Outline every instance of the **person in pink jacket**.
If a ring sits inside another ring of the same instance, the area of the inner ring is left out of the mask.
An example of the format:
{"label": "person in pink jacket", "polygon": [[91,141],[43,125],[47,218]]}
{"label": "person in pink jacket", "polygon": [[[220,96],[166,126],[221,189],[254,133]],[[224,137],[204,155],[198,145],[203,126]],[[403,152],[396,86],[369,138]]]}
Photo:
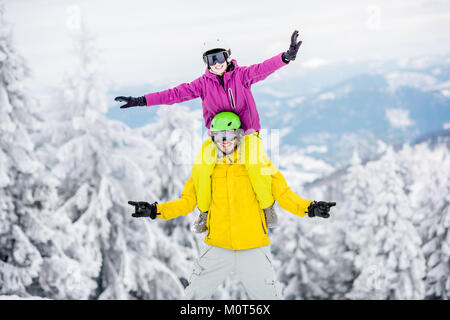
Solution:
{"label": "person in pink jacket", "polygon": [[[158,92],[150,93],[140,97],[133,97],[117,96],[114,101],[127,102],[119,108],[161,105],[170,105],[198,98],[202,99],[203,114],[205,125],[209,132],[212,120],[216,114],[225,111],[231,111],[237,114],[241,120],[242,129],[245,137],[244,141],[246,156],[242,161],[246,166],[253,187],[261,208],[273,216],[273,200],[271,188],[271,177],[273,166],[268,170],[269,161],[264,154],[264,147],[258,134],[261,128],[258,111],[251,90],[253,84],[265,79],[277,70],[295,60],[298,51],[302,41],[297,41],[299,31],[295,30],[291,37],[291,42],[288,50],[260,63],[249,66],[239,66],[236,60],[231,58],[231,49],[215,43],[204,51],[203,58],[207,68],[204,74],[191,82],[181,84],[173,88]],[[192,171],[192,175],[197,195],[197,206],[201,212],[208,212],[211,199],[211,175],[214,168],[216,154],[213,141],[209,137],[203,145],[195,161]],[[269,220],[267,225],[272,226]],[[256,159],[252,155],[257,154]]]}

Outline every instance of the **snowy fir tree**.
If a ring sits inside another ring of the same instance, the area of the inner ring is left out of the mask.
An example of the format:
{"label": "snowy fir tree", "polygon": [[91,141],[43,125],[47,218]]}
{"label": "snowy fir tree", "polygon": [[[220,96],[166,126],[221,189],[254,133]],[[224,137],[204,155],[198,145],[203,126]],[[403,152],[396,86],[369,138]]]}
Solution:
{"label": "snowy fir tree", "polygon": [[347,211],[348,227],[346,228],[347,244],[354,254],[354,263],[358,274],[353,284],[352,290],[347,296],[353,299],[423,299],[425,295],[425,259],[421,249],[422,241],[419,233],[413,223],[414,212],[409,201],[401,175],[402,168],[398,163],[397,154],[390,148],[381,160],[367,163],[362,171],[359,165],[355,170],[351,169],[347,177],[346,193],[350,195],[343,205]]}
{"label": "snowy fir tree", "polygon": [[[75,54],[78,60],[76,72],[65,78],[58,95],[57,106],[49,117],[50,124],[45,134],[51,146],[43,144],[39,153],[51,166],[52,172],[58,179],[58,204],[54,214],[69,221],[64,230],[67,240],[59,243],[65,256],[58,259],[47,259],[46,268],[39,276],[46,296],[53,298],[100,299],[123,299],[136,298],[141,299],[176,298],[181,297],[183,286],[176,274],[187,269],[185,259],[176,254],[179,250],[156,225],[148,221],[131,218],[132,207],[126,204],[128,200],[157,198],[155,194],[146,184],[147,180],[158,181],[157,175],[152,176],[155,145],[124,125],[106,118],[103,113],[107,110],[105,98],[105,86],[96,69],[98,62],[93,40],[83,26],[80,31],[74,34]],[[175,262],[168,267],[168,260]],[[65,279],[72,277],[71,282]]]}
{"label": "snowy fir tree", "polygon": [[[448,253],[448,193],[449,184],[448,165],[448,143],[444,142],[434,147],[426,143],[414,146],[405,145],[395,153],[389,147],[387,154],[379,159],[370,161],[363,161],[354,153],[352,164],[347,170],[341,170],[305,188],[308,194],[336,200],[338,204],[334,211],[334,220],[333,233],[337,227],[344,236],[345,241],[336,247],[344,262],[352,262],[348,268],[355,279],[345,280],[354,290],[344,298],[378,299],[383,298],[396,299],[405,298],[447,299],[449,278],[448,266],[450,265]],[[408,253],[411,260],[411,271],[398,267],[394,269],[395,261],[405,261]],[[387,280],[385,271],[390,271],[392,282],[390,286],[391,295],[385,293]],[[392,238],[400,245],[410,242],[406,250],[393,250]],[[389,217],[394,213],[404,217],[399,221],[394,223]],[[401,199],[405,202],[394,207],[392,197]],[[378,256],[378,260],[368,257],[369,249],[374,251],[373,256]],[[387,206],[387,219],[380,219],[385,210]],[[377,243],[384,243],[383,247],[373,250]],[[390,192],[388,198],[380,199],[386,192]],[[385,256],[389,256],[390,268],[385,260]],[[331,250],[328,256],[332,261],[334,255]],[[371,241],[377,233],[378,242]],[[427,269],[424,271],[424,257]],[[394,230],[396,237],[391,237]]]}
{"label": "snowy fir tree", "polygon": [[13,44],[11,25],[5,20],[3,7],[0,7],[0,162],[0,294],[15,295],[25,297],[33,295],[33,287],[43,265],[46,256],[52,255],[51,249],[48,243],[53,235],[52,231],[48,226],[49,219],[48,212],[51,212],[56,197],[54,185],[55,181],[49,178],[47,168],[36,157],[34,153],[35,146],[31,136],[40,130],[42,122],[36,113],[38,105],[35,99],[28,95],[27,91],[23,86],[24,79],[30,74],[24,60],[18,53]]}
{"label": "snowy fir tree", "polygon": [[[189,111],[188,108],[180,105],[175,105],[168,107],[163,106],[154,111],[155,107],[148,108],[148,112],[157,112],[158,116],[157,122],[148,125],[138,129],[137,132],[145,138],[151,141],[154,145],[154,173],[159,179],[155,181],[148,181],[150,185],[154,186],[156,194],[156,200],[161,202],[173,200],[179,198],[185,184],[190,176],[194,158],[196,154],[201,148],[201,139],[200,134],[201,130],[200,113],[193,111]],[[192,215],[188,215],[188,219],[182,217],[163,222],[161,226],[170,237],[180,227],[189,231]]]}
{"label": "snowy fir tree", "polygon": [[[272,249],[277,276],[283,287],[283,294],[286,299],[342,299],[349,290],[350,284],[353,278],[352,269],[352,264],[345,254],[344,237],[335,217],[327,219],[305,217],[301,218],[283,210],[278,206],[280,226],[271,232]],[[331,200],[323,197],[317,190],[303,191],[296,192],[306,199]]]}
{"label": "snowy fir tree", "polygon": [[400,153],[402,161],[408,164],[409,172],[409,197],[415,213],[418,217],[417,223],[423,242],[422,250],[426,260],[426,299],[449,299],[450,295],[450,205],[450,161],[448,147],[443,143],[430,147],[426,142],[411,148],[406,145]]}

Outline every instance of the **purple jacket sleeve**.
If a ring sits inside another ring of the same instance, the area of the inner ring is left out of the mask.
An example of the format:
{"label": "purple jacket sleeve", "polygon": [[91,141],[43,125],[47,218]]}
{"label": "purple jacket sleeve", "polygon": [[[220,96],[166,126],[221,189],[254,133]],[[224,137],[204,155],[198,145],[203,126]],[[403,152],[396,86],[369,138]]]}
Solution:
{"label": "purple jacket sleeve", "polygon": [[242,71],[242,78],[243,82],[246,86],[250,86],[255,83],[264,79],[274,72],[287,64],[282,59],[282,53],[281,53],[261,63],[252,65],[247,67],[241,67]]}
{"label": "purple jacket sleeve", "polygon": [[184,83],[177,86],[171,89],[153,93],[150,93],[145,95],[147,106],[158,105],[170,105],[197,98],[202,96],[201,76],[195,80],[189,83]]}

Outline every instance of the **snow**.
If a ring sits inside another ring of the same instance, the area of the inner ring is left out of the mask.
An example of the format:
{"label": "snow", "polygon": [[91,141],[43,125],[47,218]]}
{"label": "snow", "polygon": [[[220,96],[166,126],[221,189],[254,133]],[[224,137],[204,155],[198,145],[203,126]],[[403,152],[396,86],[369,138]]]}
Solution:
{"label": "snow", "polygon": [[319,67],[325,66],[329,64],[329,62],[324,59],[318,58],[311,58],[301,63],[301,65],[303,68],[312,69],[321,68]]}
{"label": "snow", "polygon": [[16,295],[0,295],[0,300],[49,300],[49,299],[38,296],[32,296],[24,297]]}
{"label": "snow", "polygon": [[316,99],[319,101],[328,101],[343,98],[349,94],[352,90],[352,86],[347,84],[337,88],[333,91],[326,91],[318,94]]}
{"label": "snow", "polygon": [[308,145],[304,150],[306,154],[315,153],[324,153],[328,152],[328,147],[325,145]]}
{"label": "snow", "polygon": [[450,97],[450,90],[446,89],[442,90],[439,92],[445,97]]}
{"label": "snow", "polygon": [[265,86],[261,86],[263,87],[258,88],[256,92],[264,93],[272,96],[276,98],[288,98],[292,95],[291,94],[285,93],[278,90],[274,90],[273,88]]}
{"label": "snow", "polygon": [[414,122],[410,117],[409,112],[410,111],[405,109],[391,108],[387,108],[385,112],[386,116],[386,117],[388,121],[392,127],[401,128],[411,126],[415,123]]}
{"label": "snow", "polygon": [[316,159],[305,154],[313,152],[323,152],[326,150],[321,146],[309,146],[303,150],[299,150],[292,146],[286,146],[282,148],[278,157],[278,163],[275,163],[284,174],[288,183],[298,186],[305,183],[311,182],[333,172],[335,169],[324,161]]}
{"label": "snow", "polygon": [[416,72],[392,72],[385,75],[390,91],[394,91],[400,87],[405,86],[416,88],[423,90],[429,90],[433,88],[439,82],[436,78],[430,75],[424,73]]}
{"label": "snow", "polygon": [[336,98],[336,94],[332,92],[329,92],[321,94],[318,96],[318,100],[334,100]]}
{"label": "snow", "polygon": [[299,96],[301,97],[298,97],[287,100],[287,105],[291,108],[295,108],[299,107],[299,106],[305,99],[305,97],[303,96]]}

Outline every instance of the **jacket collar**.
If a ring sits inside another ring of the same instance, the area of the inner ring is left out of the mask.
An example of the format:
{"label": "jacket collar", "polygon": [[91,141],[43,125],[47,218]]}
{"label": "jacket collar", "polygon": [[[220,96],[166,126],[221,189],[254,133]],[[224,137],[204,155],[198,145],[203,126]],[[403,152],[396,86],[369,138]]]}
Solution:
{"label": "jacket collar", "polygon": [[238,153],[239,147],[232,152],[231,153],[226,155],[219,151],[218,154],[218,156],[216,162],[218,164],[234,164],[238,163]]}

